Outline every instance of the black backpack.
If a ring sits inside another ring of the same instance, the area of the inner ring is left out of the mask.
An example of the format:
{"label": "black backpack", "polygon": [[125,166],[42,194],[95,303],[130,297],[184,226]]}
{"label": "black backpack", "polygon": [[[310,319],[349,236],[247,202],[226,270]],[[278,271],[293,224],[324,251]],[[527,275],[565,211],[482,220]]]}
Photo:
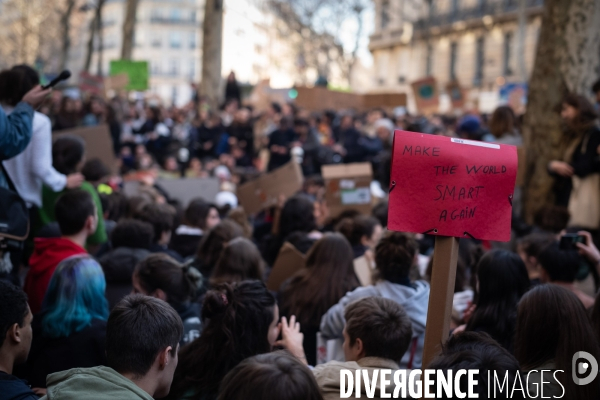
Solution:
{"label": "black backpack", "polygon": [[[12,181],[0,161],[0,170],[4,175],[8,184],[9,188],[0,187],[0,239],[8,244],[16,242],[21,242],[25,241],[29,233],[29,211],[25,202],[17,192]],[[16,243],[17,247],[21,247],[21,243]]]}

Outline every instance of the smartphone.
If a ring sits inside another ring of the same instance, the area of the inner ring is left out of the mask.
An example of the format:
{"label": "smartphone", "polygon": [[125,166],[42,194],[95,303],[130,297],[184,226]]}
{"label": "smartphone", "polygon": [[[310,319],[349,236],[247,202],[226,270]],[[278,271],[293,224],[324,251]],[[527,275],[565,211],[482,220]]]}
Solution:
{"label": "smartphone", "polygon": [[576,250],[578,249],[576,245],[578,243],[586,243],[586,241],[585,237],[577,234],[571,233],[572,234],[567,234],[563,235],[560,239],[560,246],[559,244],[560,249],[565,250]]}

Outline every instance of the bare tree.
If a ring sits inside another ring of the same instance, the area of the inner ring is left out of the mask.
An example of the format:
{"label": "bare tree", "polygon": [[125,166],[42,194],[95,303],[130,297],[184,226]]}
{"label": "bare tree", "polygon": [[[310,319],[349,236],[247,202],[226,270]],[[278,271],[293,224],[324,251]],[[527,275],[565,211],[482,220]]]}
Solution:
{"label": "bare tree", "polygon": [[59,65],[59,69],[61,70],[65,69],[68,59],[70,49],[71,45],[71,17],[73,13],[75,6],[75,0],[66,0],[66,6],[60,17],[61,34],[61,51]]}
{"label": "bare tree", "polygon": [[57,61],[56,55],[61,53],[62,40],[60,29],[60,17],[63,11],[62,2],[56,3],[52,0],[6,0],[0,3],[1,10],[0,15],[0,34],[3,39],[0,48],[0,65],[5,68],[18,63],[24,63],[32,65],[38,61],[46,65],[53,61]]}
{"label": "bare tree", "polygon": [[125,17],[123,25],[123,36],[121,52],[121,59],[128,60],[132,59],[134,43],[136,17],[139,0],[127,0]]}
{"label": "bare tree", "polygon": [[600,3],[596,0],[546,0],[538,42],[535,64],[529,83],[529,92],[527,110],[524,119],[523,133],[527,150],[527,161],[526,188],[524,209],[528,220],[532,221],[533,217],[538,210],[553,201],[551,194],[553,180],[547,172],[547,162],[560,156],[563,141],[559,116],[554,110],[567,91],[587,95],[592,84],[597,77],[600,57]]}
{"label": "bare tree", "polygon": [[94,51],[94,43],[97,43],[98,51],[98,74],[102,75],[101,67],[103,50],[102,17],[102,10],[106,0],[99,0],[94,8],[94,18],[90,21],[89,28],[89,38],[87,43],[85,63],[84,64],[84,71],[89,72],[91,65],[92,56]]}
{"label": "bare tree", "polygon": [[211,107],[217,108],[220,100],[221,75],[223,23],[223,0],[205,0],[205,10],[203,28],[202,69],[202,74],[200,88],[201,95],[206,96],[208,102]]}
{"label": "bare tree", "polygon": [[[267,3],[271,10],[278,16],[285,27],[280,33],[285,36],[289,36],[294,33],[304,39],[304,43],[298,44],[297,56],[302,62],[302,67],[309,67],[316,68],[320,76],[327,78],[332,66],[336,66],[349,83],[353,67],[357,61],[363,27],[362,20],[364,10],[369,6],[369,1],[365,0],[268,0]],[[352,50],[345,52],[341,40],[341,25],[348,20],[355,20],[356,28]]]}

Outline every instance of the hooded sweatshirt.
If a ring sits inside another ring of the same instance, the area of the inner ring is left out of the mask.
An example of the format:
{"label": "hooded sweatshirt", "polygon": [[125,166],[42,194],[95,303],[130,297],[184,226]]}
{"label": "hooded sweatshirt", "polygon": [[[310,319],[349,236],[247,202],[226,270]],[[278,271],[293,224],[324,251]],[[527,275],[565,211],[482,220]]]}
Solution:
{"label": "hooded sweatshirt", "polygon": [[137,386],[130,380],[126,378],[111,368],[101,366],[90,368],[77,368],[55,373],[48,376],[47,381],[47,395],[42,398],[44,400],[100,400],[104,399],[117,400],[153,400],[152,396]]}
{"label": "hooded sweatshirt", "polygon": [[40,312],[43,300],[51,278],[58,264],[65,259],[72,256],[87,253],[85,249],[67,238],[37,238],[33,240],[35,245],[34,251],[29,261],[30,268],[25,280],[24,291],[27,293],[31,310],[33,314]]}
{"label": "hooded sweatshirt", "polygon": [[394,301],[401,305],[411,319],[413,334],[413,339],[409,348],[398,365],[403,369],[417,369],[421,367],[430,288],[429,284],[424,281],[417,281],[411,286],[396,284],[386,281],[380,281],[374,285],[358,288],[346,294],[336,305],[332,306],[322,318],[320,326],[320,332],[323,338],[329,340],[343,338],[343,331],[345,324],[344,312],[347,305],[362,298],[374,296],[386,298]]}

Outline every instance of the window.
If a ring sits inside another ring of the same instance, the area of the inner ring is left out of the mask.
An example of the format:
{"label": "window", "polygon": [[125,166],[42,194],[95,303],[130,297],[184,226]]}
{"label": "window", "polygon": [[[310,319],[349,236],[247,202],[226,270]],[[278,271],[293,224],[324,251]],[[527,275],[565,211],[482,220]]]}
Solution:
{"label": "window", "polygon": [[458,13],[459,9],[459,0],[452,0],[451,5],[451,13],[454,15]]}
{"label": "window", "polygon": [[152,22],[157,21],[161,21],[163,18],[163,10],[159,8],[153,8],[150,13],[150,19]]}
{"label": "window", "polygon": [[189,48],[191,49],[195,49],[197,46],[197,36],[198,36],[197,32],[191,32],[189,35]]}
{"label": "window", "polygon": [[503,71],[503,75],[508,76],[512,76],[513,72],[510,66],[512,59],[512,52],[513,32],[507,32],[504,36],[504,48]]}
{"label": "window", "polygon": [[171,59],[169,62],[169,68],[168,72],[170,76],[178,76],[179,70],[179,60],[175,59]]}
{"label": "window", "polygon": [[159,48],[162,47],[162,39],[161,35],[156,32],[152,32],[151,35],[151,47],[155,48]]}
{"label": "window", "polygon": [[173,21],[181,21],[181,10],[179,9],[171,9],[170,12],[170,20]]}
{"label": "window", "polygon": [[195,59],[191,59],[190,61],[189,72],[189,77],[192,81],[195,77],[196,69],[196,61]]}
{"label": "window", "polygon": [[456,72],[457,50],[457,44],[456,42],[452,42],[450,46],[450,71],[449,69],[450,80],[455,80],[456,78]]}
{"label": "window", "polygon": [[429,18],[433,18],[435,16],[436,12],[436,4],[437,0],[430,0],[429,3]]}
{"label": "window", "polygon": [[381,5],[381,29],[384,30],[389,25],[390,19],[390,4],[389,0],[382,0]]}
{"label": "window", "polygon": [[431,76],[432,74],[432,65],[433,49],[431,44],[427,44],[426,55],[426,66],[425,70],[426,76]]}
{"label": "window", "polygon": [[482,82],[483,78],[484,58],[484,37],[479,37],[476,42],[475,67],[474,85],[479,86]]}
{"label": "window", "polygon": [[171,31],[169,39],[170,47],[174,49],[177,49],[181,48],[182,42],[182,37],[180,32],[176,31]]}
{"label": "window", "polygon": [[156,60],[152,60],[151,63],[150,68],[151,66],[151,74],[154,75],[160,75],[161,70],[160,67],[160,62]]}

